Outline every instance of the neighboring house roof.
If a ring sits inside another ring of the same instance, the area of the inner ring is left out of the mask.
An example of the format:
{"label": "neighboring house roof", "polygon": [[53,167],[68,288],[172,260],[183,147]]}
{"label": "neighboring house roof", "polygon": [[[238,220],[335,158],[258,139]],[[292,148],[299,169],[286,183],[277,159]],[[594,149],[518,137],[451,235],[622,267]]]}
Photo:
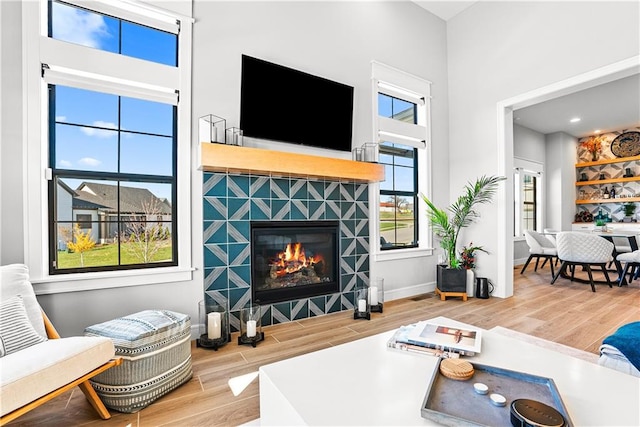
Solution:
{"label": "neighboring house roof", "polygon": [[[101,184],[90,182],[82,182],[75,191],[76,195],[73,206],[91,208],[91,207],[103,210],[115,212],[118,207],[118,187],[115,185]],[[171,214],[171,207],[166,199],[160,199],[147,189],[131,187],[120,186],[120,211],[123,213],[147,213],[150,205],[156,214]]]}
{"label": "neighboring house roof", "polygon": [[90,209],[101,210],[108,209],[108,207],[101,204],[96,203],[86,200],[81,199],[76,196],[77,197],[73,197],[72,201],[72,205],[73,209],[85,209],[92,210]]}
{"label": "neighboring house roof", "polygon": [[68,186],[65,182],[60,179],[57,180],[57,185],[69,193],[73,196],[75,196],[76,195],[75,191]]}

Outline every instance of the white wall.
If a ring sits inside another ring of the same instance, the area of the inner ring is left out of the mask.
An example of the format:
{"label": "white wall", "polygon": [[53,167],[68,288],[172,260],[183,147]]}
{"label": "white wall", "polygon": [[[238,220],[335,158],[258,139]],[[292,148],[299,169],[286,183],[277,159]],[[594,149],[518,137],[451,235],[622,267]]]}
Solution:
{"label": "white wall", "polygon": [[[186,313],[197,319],[197,302],[203,298],[202,201],[202,173],[197,170],[197,117],[211,113],[227,118],[227,126],[239,126],[240,55],[244,53],[355,86],[354,143],[358,145],[372,139],[370,61],[374,59],[432,81],[433,173],[440,185],[434,186],[433,199],[440,204],[448,202],[448,95],[445,22],[410,2],[218,2],[196,0],[193,5],[194,26],[193,49],[193,139],[192,196],[193,216],[192,232],[193,281],[38,296],[39,300],[62,335],[80,334],[85,326],[148,308],[165,308]],[[5,127],[3,107],[2,148],[2,226],[0,230],[3,249],[1,263],[23,261],[24,226],[20,210],[23,204],[22,163],[22,135],[17,124],[14,138]],[[385,286],[389,294],[397,297],[420,293],[435,280],[435,257],[422,257],[384,263]],[[21,77],[20,3],[11,7],[0,1],[2,8],[2,104],[21,105],[21,91],[18,85],[5,92],[5,71]],[[188,16],[189,10],[183,1],[165,4]],[[5,60],[6,33],[11,34],[10,60]],[[326,118],[318,118],[318,132],[329,132]],[[16,123],[21,123],[20,108],[15,108],[10,118]],[[272,148],[299,150],[298,146],[267,144]],[[282,121],[273,125],[286,126],[286,112]],[[5,216],[9,204],[17,209]],[[340,154],[322,151],[327,156]],[[6,182],[5,175],[10,175],[11,183]]]}
{"label": "white wall", "polygon": [[[371,61],[376,60],[433,82],[432,101],[433,174],[441,184],[434,187],[433,199],[438,203],[448,203],[446,179],[448,175],[446,42],[444,22],[409,2],[196,2],[193,13],[197,21],[194,31],[193,117],[213,114],[227,118],[227,126],[239,126],[241,55],[246,54],[350,85],[355,87],[353,145],[358,146],[373,139],[372,111]],[[377,263],[371,260],[371,272],[385,278],[385,291],[392,297],[411,295],[433,288],[437,257],[422,257]],[[311,149],[293,145],[245,139],[246,145],[283,150],[293,150],[328,156],[345,156],[345,153]],[[331,135],[329,117],[318,117],[317,131]],[[286,112],[282,112],[282,122],[273,126],[286,126]],[[301,98],[301,105],[291,108],[304,108],[304,103],[314,101]],[[201,174],[195,173],[193,182],[201,182]]]}
{"label": "white wall", "polygon": [[[497,103],[515,96],[639,54],[639,39],[638,34],[640,11],[638,2],[590,2],[478,2],[448,22],[447,29],[450,107],[449,124],[450,147],[452,159],[450,166],[450,191],[455,196],[465,182],[483,174],[495,174],[502,170],[507,158],[512,157],[512,148],[498,149]],[[499,201],[482,209],[482,227],[471,227],[468,231],[475,243],[483,245],[492,253],[491,262],[479,262],[479,275],[489,277],[496,285],[495,296],[509,296],[512,292],[511,244],[498,241],[499,228],[509,230],[512,225],[509,212],[512,200],[505,199],[509,194],[508,189]],[[503,282],[497,282],[499,257],[506,261]],[[498,206],[502,206],[505,211],[498,214]],[[505,184],[512,188],[512,179]],[[500,218],[506,218],[505,223],[499,223]]]}
{"label": "white wall", "polygon": [[514,124],[513,129],[514,153],[514,157],[521,159],[544,164],[545,160],[545,135],[541,133],[526,127]]}
{"label": "white wall", "polygon": [[22,59],[21,52],[22,46],[20,42],[21,22],[21,3],[17,1],[0,1],[0,62],[1,66],[0,77],[0,235],[0,264],[23,262],[24,240],[22,232],[23,219],[22,188],[23,184],[22,165],[23,157],[22,148],[22,75],[20,65]]}
{"label": "white wall", "polygon": [[571,230],[571,226],[575,213],[576,187],[575,188],[576,173],[575,169],[577,138],[563,132],[558,132],[546,135],[547,154],[546,158],[547,170],[546,189],[547,199],[545,221],[545,228],[550,228],[558,230]]}

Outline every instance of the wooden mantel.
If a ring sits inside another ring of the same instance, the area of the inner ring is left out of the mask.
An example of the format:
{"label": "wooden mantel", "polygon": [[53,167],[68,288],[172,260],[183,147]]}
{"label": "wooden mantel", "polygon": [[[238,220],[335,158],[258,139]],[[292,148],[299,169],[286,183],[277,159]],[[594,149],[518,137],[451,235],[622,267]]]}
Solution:
{"label": "wooden mantel", "polygon": [[384,166],[378,164],[318,156],[277,151],[247,147],[235,146],[213,143],[201,143],[201,170],[211,172],[229,172],[252,173],[262,175],[288,176],[303,178],[321,178],[362,182],[376,182],[384,180]]}

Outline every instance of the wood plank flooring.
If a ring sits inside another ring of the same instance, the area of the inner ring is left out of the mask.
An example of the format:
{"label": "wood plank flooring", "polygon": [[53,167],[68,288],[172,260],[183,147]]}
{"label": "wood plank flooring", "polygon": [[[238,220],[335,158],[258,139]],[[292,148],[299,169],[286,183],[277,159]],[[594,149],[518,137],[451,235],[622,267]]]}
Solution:
{"label": "wood plank flooring", "polygon": [[444,316],[487,329],[500,326],[597,354],[601,341],[623,324],[633,321],[640,321],[640,281],[634,281],[627,287],[598,285],[596,293],[591,292],[589,285],[560,279],[553,285],[549,285],[551,273],[547,267],[534,272],[531,264],[523,276],[519,274],[521,266],[514,268],[514,297],[506,299],[495,298],[485,299],[471,298],[465,303],[459,297],[441,301],[433,293],[387,302],[383,314],[373,313],[370,321],[353,319],[352,312],[343,312],[264,328],[266,339],[254,348],[230,343],[216,352],[192,346],[194,376],[190,381],[136,414],[125,414],[112,411],[112,419],[101,421],[77,388],[42,406],[15,421],[9,425],[92,425],[104,427],[113,426],[218,426],[243,424],[259,417],[259,388],[257,379],[240,396],[234,397],[227,384],[229,378],[255,371],[262,365],[347,342],[393,329],[405,324],[438,316]]}

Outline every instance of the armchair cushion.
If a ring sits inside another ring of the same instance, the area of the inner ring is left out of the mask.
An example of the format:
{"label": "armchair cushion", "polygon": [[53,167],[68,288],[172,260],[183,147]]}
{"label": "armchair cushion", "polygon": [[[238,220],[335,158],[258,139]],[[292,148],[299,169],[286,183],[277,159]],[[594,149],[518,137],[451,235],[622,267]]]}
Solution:
{"label": "armchair cushion", "polygon": [[92,371],[95,367],[107,362],[114,357],[115,351],[114,345],[110,339],[101,337],[68,337],[70,338],[52,339],[8,355],[0,359],[0,414],[4,415],[31,402],[40,397]]}
{"label": "armchair cushion", "polygon": [[0,303],[0,357],[2,357],[34,345],[38,344],[48,339],[38,334],[30,322],[21,296],[17,295],[1,302]]}

